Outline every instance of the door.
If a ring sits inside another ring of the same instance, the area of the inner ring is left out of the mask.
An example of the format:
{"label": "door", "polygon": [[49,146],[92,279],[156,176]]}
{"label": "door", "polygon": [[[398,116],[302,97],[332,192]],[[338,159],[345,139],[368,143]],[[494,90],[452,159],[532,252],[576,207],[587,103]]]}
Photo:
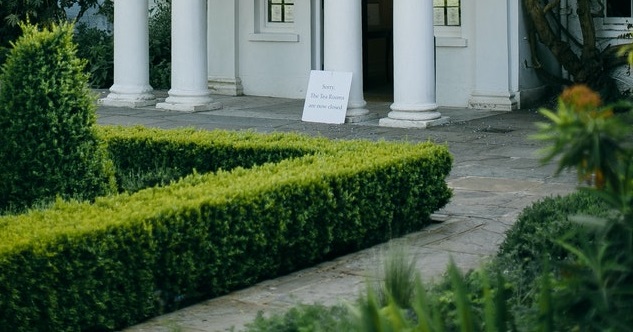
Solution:
{"label": "door", "polygon": [[366,100],[392,100],[393,90],[393,45],[392,41],[393,23],[393,0],[363,0],[363,69],[365,96]]}

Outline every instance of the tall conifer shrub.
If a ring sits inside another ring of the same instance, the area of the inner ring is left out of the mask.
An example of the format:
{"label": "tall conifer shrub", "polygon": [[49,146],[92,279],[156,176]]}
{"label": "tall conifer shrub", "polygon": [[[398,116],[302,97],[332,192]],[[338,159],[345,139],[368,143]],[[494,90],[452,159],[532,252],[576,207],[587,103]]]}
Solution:
{"label": "tall conifer shrub", "polygon": [[68,22],[45,29],[22,23],[23,36],[16,41],[0,73],[0,172],[0,208],[25,208],[36,202],[53,200],[55,197],[89,199],[112,192],[116,189],[113,166],[94,131],[96,120],[94,99],[88,87],[88,77],[83,71],[85,63],[76,56],[76,46],[72,41],[74,26]]}

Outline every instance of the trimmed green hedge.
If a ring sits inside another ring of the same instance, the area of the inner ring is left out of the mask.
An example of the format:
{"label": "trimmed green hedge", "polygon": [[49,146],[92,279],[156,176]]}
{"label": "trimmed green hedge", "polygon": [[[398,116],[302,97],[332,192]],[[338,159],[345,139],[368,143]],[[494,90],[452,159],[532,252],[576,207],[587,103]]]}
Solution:
{"label": "trimmed green hedge", "polygon": [[[139,127],[126,128],[110,127],[100,127],[100,133],[103,139],[108,142],[108,148],[115,163],[117,178],[120,187],[133,191],[137,191],[136,185],[125,183],[141,176],[149,177],[156,173],[166,173],[175,179],[191,174],[194,170],[199,173],[214,172],[220,169],[229,170],[239,166],[245,168],[268,162],[277,162],[284,159],[303,156],[308,153],[314,153],[318,148],[315,141],[306,141],[306,138],[298,135],[280,134],[263,135],[252,132],[242,132],[216,131],[211,136],[208,132],[191,129],[171,130],[169,131]],[[145,179],[145,185],[159,184],[161,179]],[[156,174],[157,178],[163,174]],[[326,142],[320,142],[321,146]]]}
{"label": "trimmed green hedge", "polygon": [[[424,227],[429,221],[429,214],[447,203],[452,194],[445,181],[453,162],[447,147],[426,143],[419,144],[358,141],[334,141],[291,134],[266,135],[251,133],[208,132],[187,130],[166,131],[120,127],[104,129],[101,134],[109,142],[113,158],[120,169],[140,167],[157,156],[201,170],[203,164],[216,173],[194,174],[169,186],[149,188],[135,193],[99,198],[92,204],[75,202],[58,202],[51,209],[0,218],[0,331],[117,329],[201,299],[215,296],[272,277]],[[180,151],[173,159],[168,156]]]}
{"label": "trimmed green hedge", "polygon": [[506,234],[506,238],[500,246],[497,256],[502,260],[507,260],[510,265],[523,271],[534,270],[532,277],[538,276],[541,272],[538,268],[546,261],[551,264],[565,260],[569,254],[567,250],[553,242],[564,238],[573,245],[578,245],[585,239],[579,237],[582,226],[569,220],[569,216],[582,215],[588,215],[598,217],[605,217],[612,213],[607,206],[597,195],[582,190],[565,196],[546,197],[525,208],[518,217],[516,222]]}

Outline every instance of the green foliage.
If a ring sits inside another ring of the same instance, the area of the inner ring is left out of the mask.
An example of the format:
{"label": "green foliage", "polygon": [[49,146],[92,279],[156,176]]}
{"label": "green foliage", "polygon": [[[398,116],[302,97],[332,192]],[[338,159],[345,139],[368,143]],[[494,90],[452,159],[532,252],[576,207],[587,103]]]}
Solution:
{"label": "green foliage", "polygon": [[56,197],[89,199],[115,191],[114,169],[94,131],[95,117],[95,104],[87,85],[87,77],[83,72],[84,63],[76,57],[76,47],[72,42],[73,24],[62,24],[40,32],[36,26],[22,25],[24,34],[15,44],[7,61],[2,68],[0,98],[0,126],[5,144],[0,145],[0,159],[5,161],[0,166],[0,177],[3,182],[0,192],[0,208],[11,207],[26,207],[38,201],[50,201]]}
{"label": "green foliage", "polygon": [[[446,277],[440,287],[434,285],[428,286],[423,284],[417,271],[411,268],[416,260],[404,258],[401,248],[390,252],[381,284],[378,288],[370,286],[357,302],[347,304],[345,311],[342,306],[326,307],[319,305],[301,305],[293,308],[285,314],[265,318],[260,314],[253,323],[247,325],[247,332],[264,331],[399,331],[439,332],[444,331],[517,331],[510,310],[506,281],[501,273],[494,273],[481,269],[463,276],[453,262],[449,264]],[[406,305],[400,305],[401,301],[391,290],[398,292],[404,289],[410,290]],[[389,284],[395,279],[406,281],[395,287]],[[528,331],[538,330],[527,328]]]}
{"label": "green foliage", "polygon": [[583,191],[566,196],[545,198],[524,209],[511,229],[506,233],[506,237],[497,254],[499,264],[509,271],[516,273],[516,282],[520,283],[523,287],[527,287],[525,283],[529,284],[543,273],[542,264],[546,261],[552,263],[568,260],[569,252],[560,246],[555,245],[555,241],[564,237],[568,238],[571,243],[578,244],[583,240],[579,237],[582,230],[579,225],[569,220],[569,216],[588,214],[596,216],[607,216],[610,210],[601,200],[587,192]]}
{"label": "green foliage", "polygon": [[247,324],[244,330],[246,332],[271,332],[269,331],[282,332],[311,331],[329,332],[348,331],[352,330],[350,313],[347,307],[342,305],[329,307],[318,304],[312,305],[297,305],[286,312],[282,314],[277,314],[270,317],[266,317],[260,312],[254,321]]}
{"label": "green foliage", "polygon": [[559,99],[559,107],[556,112],[541,110],[552,122],[540,125],[540,139],[555,143],[548,158],[560,157],[559,169],[576,167],[582,180],[590,174],[593,188],[588,190],[604,203],[613,213],[607,216],[585,215],[571,218],[581,229],[579,242],[569,238],[555,239],[556,243],[569,253],[570,260],[556,263],[560,272],[552,282],[556,291],[552,296],[553,308],[557,319],[555,323],[559,329],[612,330],[624,331],[632,329],[633,319],[630,314],[633,310],[633,255],[633,151],[626,141],[631,132],[630,127],[623,125],[619,116],[614,116],[610,109],[618,105],[601,106],[597,94],[583,86],[575,86],[565,90]]}
{"label": "green foliage", "polygon": [[290,134],[272,134],[264,136],[249,132],[238,133],[223,131],[208,132],[191,129],[172,130],[168,131],[139,127],[128,128],[120,127],[99,127],[99,134],[102,140],[108,141],[108,149],[115,164],[117,180],[122,191],[135,192],[141,189],[157,185],[164,185],[195,172],[201,173],[214,172],[221,169],[228,170],[238,167],[250,168],[255,165],[271,162],[278,162],[284,159],[298,157],[315,152],[316,145],[314,141],[310,141],[296,134],[293,146],[289,144]]}
{"label": "green foliage", "polygon": [[[452,160],[446,147],[427,143],[419,144],[357,141],[343,142],[291,134],[259,134],[248,132],[201,131],[108,127],[99,131],[99,135],[107,144],[113,157],[127,156],[115,162],[117,169],[139,169],[154,157],[176,169],[205,169],[216,172],[195,173],[167,186],[150,188],[136,192],[97,198],[94,203],[57,201],[51,208],[0,218],[0,313],[0,332],[6,326],[18,331],[117,329],[179,307],[322,261],[334,255],[365,247],[420,228],[429,223],[429,214],[447,203],[451,193],[445,182]],[[417,212],[400,215],[399,209]]]}
{"label": "green foliage", "polygon": [[74,40],[77,44],[77,56],[82,59],[86,59],[87,63],[85,70],[89,75],[89,85],[94,88],[109,88],[113,83],[113,72],[114,44],[113,35],[106,31],[80,24],[78,25],[74,36]]}
{"label": "green foliage", "polygon": [[[407,280],[410,280],[410,305],[404,306],[399,305],[397,300],[387,292],[387,302],[381,302],[378,295],[370,288],[366,294],[361,298],[358,304],[350,305],[350,311],[353,315],[352,320],[352,327],[347,331],[419,331],[423,332],[440,331],[505,331],[512,330],[514,316],[509,315],[510,307],[505,290],[505,279],[501,274],[497,274],[491,279],[485,270],[478,270],[464,277],[452,261],[448,267],[446,277],[441,287],[433,286],[429,289],[420,280],[419,274],[415,270],[410,270]],[[390,268],[385,276],[385,280],[394,279],[388,274],[398,271],[406,270],[414,261],[406,262],[397,259],[393,264],[400,264],[399,268]],[[473,283],[481,286],[476,289],[472,289]]]}
{"label": "green foliage", "polygon": [[[21,30],[19,26],[20,22],[27,22],[44,26],[48,26],[54,23],[63,22],[67,20],[65,9],[72,7],[74,5],[79,5],[80,9],[77,18],[81,18],[85,11],[95,7],[100,8],[104,5],[98,0],[63,0],[59,1],[47,0],[0,0],[0,48],[7,47],[20,36]],[[0,53],[0,65],[5,61]],[[109,0],[104,3],[112,2]]]}
{"label": "green foliage", "polygon": [[158,0],[154,8],[150,12],[149,26],[150,84],[154,89],[168,89],[171,85],[171,0]]}
{"label": "green foliage", "polygon": [[4,63],[8,54],[9,50],[9,48],[0,45],[0,65]]}
{"label": "green foliage", "polygon": [[[551,144],[545,150],[544,162],[548,162],[557,156],[561,156],[557,173],[565,169],[576,168],[580,181],[586,181],[599,187],[607,185],[614,189],[619,187],[620,175],[623,171],[620,159],[626,154],[625,149],[621,144],[626,135],[626,128],[614,116],[613,109],[614,105],[603,106],[599,95],[583,85],[578,85],[565,90],[559,99],[558,106],[556,112],[545,109],[539,110],[550,122],[536,124],[540,130],[534,138]],[[604,183],[608,179],[612,183]]]}
{"label": "green foliage", "polygon": [[[107,17],[109,21],[113,23],[113,0],[79,0],[50,1],[32,0],[0,0],[0,64],[4,63],[10,48],[10,43],[16,40],[21,34],[19,23],[25,21],[46,26],[67,20],[65,9],[77,4],[80,8],[77,18],[78,21],[89,8],[96,8],[98,13]],[[150,41],[150,84],[156,89],[166,89],[170,87],[171,55],[171,0],[159,0],[150,11],[149,27]],[[109,88],[113,82],[113,35],[107,31],[78,25],[75,38],[78,45],[78,56],[87,60],[86,72],[90,75],[90,86],[94,88]]]}
{"label": "green foliage", "polygon": [[416,267],[415,266],[415,261],[407,259],[405,250],[400,247],[394,247],[389,250],[387,259],[385,259],[383,276],[384,280],[378,294],[383,300],[383,304],[389,298],[402,308],[411,308],[411,297],[414,292],[415,283],[414,283]]}

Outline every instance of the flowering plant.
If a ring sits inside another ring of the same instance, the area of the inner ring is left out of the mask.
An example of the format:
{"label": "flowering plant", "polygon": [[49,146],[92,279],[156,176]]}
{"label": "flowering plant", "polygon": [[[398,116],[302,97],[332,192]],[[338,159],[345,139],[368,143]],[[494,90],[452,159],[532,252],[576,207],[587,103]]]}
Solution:
{"label": "flowering plant", "polygon": [[559,157],[557,173],[565,169],[576,168],[579,180],[590,185],[586,190],[593,192],[612,208],[612,217],[602,218],[590,216],[567,216],[573,221],[584,226],[585,233],[570,234],[574,237],[581,236],[580,246],[576,246],[563,239],[554,241],[574,256],[573,260],[562,264],[561,270],[566,272],[560,276],[555,294],[556,307],[561,308],[560,317],[565,317],[574,329],[585,324],[592,327],[587,330],[599,330],[609,326],[616,330],[629,329],[631,321],[630,313],[633,308],[633,292],[630,286],[633,280],[633,227],[633,149],[628,142],[632,130],[621,121],[627,114],[614,114],[613,109],[618,108],[632,110],[631,104],[625,101],[610,105],[603,105],[599,95],[583,84],[566,88],[558,99],[557,111],[545,109],[539,110],[550,122],[537,124],[539,130],[535,138],[551,143],[545,150],[544,162]]}
{"label": "flowering plant", "polygon": [[[628,154],[622,143],[627,131],[623,124],[614,114],[613,109],[623,104],[603,105],[600,95],[585,85],[574,85],[564,90],[558,99],[557,111],[542,108],[539,112],[551,121],[547,123],[537,123],[539,131],[535,138],[544,141],[552,143],[542,151],[546,154],[542,161],[548,162],[557,156],[561,157],[556,174],[565,169],[576,168],[579,180],[602,189],[607,183],[608,179],[618,182],[624,156]],[[609,184],[616,186],[616,182]]]}

